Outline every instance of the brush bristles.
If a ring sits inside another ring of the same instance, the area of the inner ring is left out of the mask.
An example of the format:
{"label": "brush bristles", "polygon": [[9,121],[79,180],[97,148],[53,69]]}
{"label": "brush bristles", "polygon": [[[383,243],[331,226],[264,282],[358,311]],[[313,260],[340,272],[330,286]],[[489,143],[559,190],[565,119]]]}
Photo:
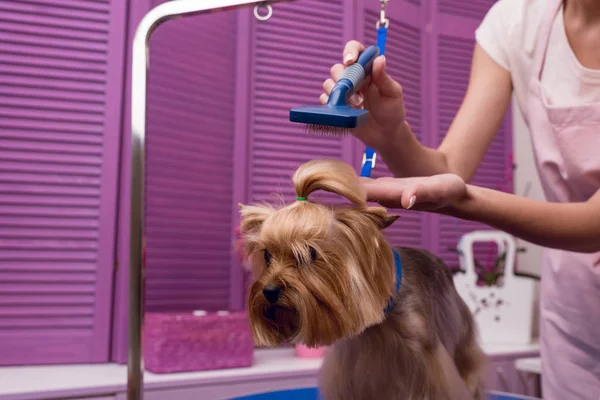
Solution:
{"label": "brush bristles", "polygon": [[306,125],[306,132],[313,134],[325,135],[329,135],[346,136],[350,134],[349,130],[346,128],[333,126],[319,125],[309,124],[311,125]]}

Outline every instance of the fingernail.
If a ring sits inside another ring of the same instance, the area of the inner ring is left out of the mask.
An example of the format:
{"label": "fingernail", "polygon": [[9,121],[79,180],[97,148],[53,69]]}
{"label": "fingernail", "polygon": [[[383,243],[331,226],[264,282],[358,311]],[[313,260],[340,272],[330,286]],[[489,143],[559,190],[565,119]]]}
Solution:
{"label": "fingernail", "polygon": [[410,199],[409,204],[407,208],[408,209],[412,208],[414,205],[416,201],[416,196],[412,196]]}
{"label": "fingernail", "polygon": [[384,68],[386,66],[386,62],[387,60],[385,56],[386,55],[383,55],[381,56]]}
{"label": "fingernail", "polygon": [[353,60],[353,55],[351,53],[344,55],[344,63],[347,64]]}
{"label": "fingernail", "polygon": [[358,94],[353,94],[355,95],[351,96],[351,101],[354,105],[359,106],[363,103],[364,99],[364,98],[362,95]]}

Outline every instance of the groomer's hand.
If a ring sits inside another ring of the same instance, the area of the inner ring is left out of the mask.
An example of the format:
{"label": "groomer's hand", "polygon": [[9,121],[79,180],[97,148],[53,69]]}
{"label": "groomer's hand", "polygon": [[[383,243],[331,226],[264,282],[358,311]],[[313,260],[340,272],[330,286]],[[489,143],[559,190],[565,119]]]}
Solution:
{"label": "groomer's hand", "polygon": [[441,174],[428,177],[402,178],[394,178],[388,177],[375,179],[361,178],[363,184],[366,190],[368,201],[376,202],[387,208],[399,208],[435,211],[455,204],[467,197],[467,187],[462,178],[454,174]]}
{"label": "groomer's hand", "polygon": [[[401,85],[390,77],[386,71],[386,61],[384,56],[379,56],[374,62],[371,78],[366,80],[360,91],[351,98],[351,103],[354,107],[367,109],[369,113],[368,123],[364,126],[352,130],[352,134],[368,146],[378,151],[396,138],[398,132],[405,124],[405,108],[402,89]],[[323,92],[320,98],[321,104],[325,104],[328,100],[330,92],[347,67],[356,61],[359,53],[364,50],[365,46],[357,41],[351,41],[346,44],[343,54],[343,64],[336,64],[331,69],[331,77],[323,82]]]}

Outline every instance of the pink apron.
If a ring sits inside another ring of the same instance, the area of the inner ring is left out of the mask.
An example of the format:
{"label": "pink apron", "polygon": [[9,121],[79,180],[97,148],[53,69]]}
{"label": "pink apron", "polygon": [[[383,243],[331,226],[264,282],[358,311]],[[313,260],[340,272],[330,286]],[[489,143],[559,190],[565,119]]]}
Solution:
{"label": "pink apron", "polygon": [[[541,286],[541,309],[540,316],[542,371],[542,388],[544,400],[600,400],[600,266],[593,267],[600,258],[600,253],[586,254],[549,249],[544,251]],[[553,202],[579,202],[588,200],[600,187],[600,103],[571,107],[554,107],[548,104],[540,80],[552,26],[563,0],[551,0],[548,5],[549,11],[543,21],[535,52],[532,77],[529,88],[527,120],[539,175],[547,200]]]}

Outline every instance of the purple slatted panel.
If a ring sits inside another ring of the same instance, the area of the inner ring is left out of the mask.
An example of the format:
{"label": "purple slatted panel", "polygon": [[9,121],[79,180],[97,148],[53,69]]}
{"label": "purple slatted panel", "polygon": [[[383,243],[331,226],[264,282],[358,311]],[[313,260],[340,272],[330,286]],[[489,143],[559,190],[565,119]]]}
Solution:
{"label": "purple slatted panel", "polygon": [[109,359],[110,319],[119,134],[120,130],[125,14],[125,1],[33,0],[32,1],[0,1],[0,365],[96,362],[105,362]]}
{"label": "purple slatted panel", "polygon": [[[302,126],[289,122],[289,109],[301,105],[318,104],[322,81],[329,76],[329,69],[335,63],[340,61],[345,36],[344,13],[348,13],[350,8],[341,0],[324,2],[316,0],[301,0],[291,3],[275,4],[273,17],[267,23],[254,23],[254,44],[252,86],[250,157],[250,201],[279,201],[279,195],[287,202],[295,199],[291,179],[293,172],[303,163],[314,158],[327,158],[342,159],[354,165],[349,140],[336,136],[324,136],[307,134]],[[329,201],[336,201],[336,197],[325,195],[311,197]]]}
{"label": "purple slatted panel", "polygon": [[212,310],[228,309],[230,300],[230,274],[232,259],[232,203],[235,85],[235,69],[236,13],[227,12],[171,21],[158,28],[151,40],[151,56],[149,73],[147,127],[148,133],[146,189],[147,268],[146,311],[189,311],[197,309]]}
{"label": "purple slatted panel", "polygon": [[438,0],[438,11],[447,15],[452,15],[460,17],[466,17],[481,21],[490,8],[495,2],[495,0],[472,0],[468,1],[460,0]]}
{"label": "purple slatted panel", "polygon": [[[475,29],[494,1],[488,0],[484,8],[483,2],[476,2],[468,7],[457,1],[440,0],[437,17],[436,57],[437,61],[435,66],[437,82],[436,101],[439,112],[437,119],[437,140],[434,145],[438,145],[446,134],[453,119],[460,106],[468,85],[473,50],[475,45],[474,34]],[[512,124],[509,112],[503,124],[472,181],[474,185],[512,192],[512,171],[511,167],[512,137]],[[440,232],[439,241],[439,254],[451,268],[459,268],[458,255],[450,249],[455,249],[462,234],[478,229],[491,229],[489,226],[445,216],[436,217]],[[497,250],[490,245],[481,244],[475,247],[475,258],[486,263],[492,262]]]}
{"label": "purple slatted panel", "polygon": [[[390,22],[385,53],[386,55],[388,72],[396,80],[402,84],[407,110],[407,119],[417,137],[422,140],[422,102],[423,91],[421,75],[423,67],[422,52],[422,34],[420,12],[419,8],[407,3],[398,3],[389,6],[388,15]],[[426,215],[423,213],[407,212],[403,210],[389,210],[402,216],[392,227],[386,229],[386,235],[391,244],[398,246],[425,247],[425,222]],[[369,45],[377,43],[377,36],[376,23],[379,19],[379,2],[363,1],[365,9],[364,16],[364,31],[365,43]],[[372,173],[373,178],[393,175],[386,166],[380,157]]]}

